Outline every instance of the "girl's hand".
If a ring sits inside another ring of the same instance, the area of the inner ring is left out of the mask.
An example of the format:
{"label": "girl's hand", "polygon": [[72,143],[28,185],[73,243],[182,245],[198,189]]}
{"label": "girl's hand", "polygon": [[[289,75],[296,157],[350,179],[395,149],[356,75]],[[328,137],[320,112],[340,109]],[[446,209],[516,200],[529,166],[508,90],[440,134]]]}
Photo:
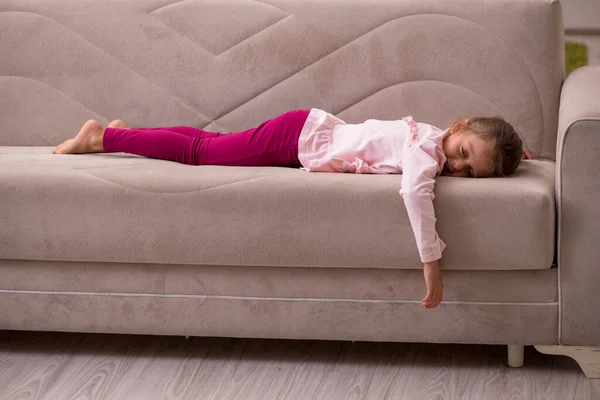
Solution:
{"label": "girl's hand", "polygon": [[426,308],[435,308],[441,303],[443,296],[443,285],[441,277],[440,264],[440,260],[424,264],[424,273],[427,289],[427,295],[422,301],[422,306]]}
{"label": "girl's hand", "polygon": [[528,149],[524,148],[523,147],[522,154],[522,159],[535,159]]}

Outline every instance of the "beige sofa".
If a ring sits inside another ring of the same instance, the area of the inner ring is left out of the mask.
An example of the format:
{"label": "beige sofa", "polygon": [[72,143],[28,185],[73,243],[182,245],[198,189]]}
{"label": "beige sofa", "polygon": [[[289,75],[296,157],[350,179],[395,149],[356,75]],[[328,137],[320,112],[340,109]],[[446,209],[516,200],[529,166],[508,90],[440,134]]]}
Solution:
{"label": "beige sofa", "polygon": [[[588,376],[600,376],[600,288],[600,185],[596,176],[600,149],[600,68],[580,68],[564,82],[564,44],[560,3],[552,0],[455,1],[421,0],[160,0],[128,1],[106,0],[3,0],[0,11],[0,329],[272,338],[496,344],[509,344],[509,365],[521,365],[523,345],[537,345],[540,351],[585,355],[579,361]],[[52,147],[74,135],[87,118],[106,123],[119,117],[132,126],[190,125],[221,132],[240,131],[293,108],[324,108],[349,122],[412,117],[444,128],[455,116],[504,115],[521,133],[537,161],[526,161],[508,178],[479,179],[437,178],[435,203],[439,234],[448,246],[443,258],[444,302],[437,309],[425,310],[419,305],[425,294],[422,266],[399,190],[402,176],[309,173],[296,169],[184,165],[122,153],[73,155],[53,155]]]}

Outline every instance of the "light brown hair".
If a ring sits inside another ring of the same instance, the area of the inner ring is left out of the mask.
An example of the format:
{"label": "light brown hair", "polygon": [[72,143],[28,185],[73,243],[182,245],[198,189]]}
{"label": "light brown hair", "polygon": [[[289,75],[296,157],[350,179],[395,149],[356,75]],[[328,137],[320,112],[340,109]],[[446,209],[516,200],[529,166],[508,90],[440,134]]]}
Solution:
{"label": "light brown hair", "polygon": [[492,143],[492,153],[493,173],[495,176],[502,177],[513,173],[519,165],[522,157],[523,142],[519,135],[512,125],[504,120],[502,116],[496,116],[492,117],[480,117],[468,119],[468,121],[460,130],[466,129],[487,142]]}

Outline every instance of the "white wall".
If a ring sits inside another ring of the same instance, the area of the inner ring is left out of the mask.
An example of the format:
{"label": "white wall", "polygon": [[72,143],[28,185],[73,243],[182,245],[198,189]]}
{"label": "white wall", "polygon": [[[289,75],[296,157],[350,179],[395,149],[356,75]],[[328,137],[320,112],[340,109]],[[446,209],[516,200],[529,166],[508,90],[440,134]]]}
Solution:
{"label": "white wall", "polygon": [[565,29],[600,29],[600,0],[560,0],[562,6]]}

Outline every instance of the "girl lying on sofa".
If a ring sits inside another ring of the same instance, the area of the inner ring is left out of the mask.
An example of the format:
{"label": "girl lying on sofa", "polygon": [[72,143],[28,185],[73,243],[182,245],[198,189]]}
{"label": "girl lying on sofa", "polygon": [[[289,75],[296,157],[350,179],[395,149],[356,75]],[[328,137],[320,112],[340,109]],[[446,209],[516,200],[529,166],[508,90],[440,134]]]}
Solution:
{"label": "girl lying on sofa", "polygon": [[433,207],[435,175],[482,178],[508,175],[515,171],[522,158],[533,158],[512,126],[500,117],[461,119],[445,130],[428,124],[415,122],[410,116],[394,121],[368,120],[360,124],[348,124],[331,114],[319,109],[290,111],[245,131],[227,134],[209,132],[186,126],[130,129],[123,121],[114,120],[105,129],[95,120],[87,121],[76,136],[53,148],[53,154],[122,152],[194,165],[255,166],[274,166],[299,168],[305,171],[384,174],[403,174],[400,194],[403,198],[414,234],[424,270],[427,293],[421,303],[424,308],[436,308],[443,299],[443,287],[440,269],[440,261],[445,244],[437,235],[435,227],[436,220]]}

